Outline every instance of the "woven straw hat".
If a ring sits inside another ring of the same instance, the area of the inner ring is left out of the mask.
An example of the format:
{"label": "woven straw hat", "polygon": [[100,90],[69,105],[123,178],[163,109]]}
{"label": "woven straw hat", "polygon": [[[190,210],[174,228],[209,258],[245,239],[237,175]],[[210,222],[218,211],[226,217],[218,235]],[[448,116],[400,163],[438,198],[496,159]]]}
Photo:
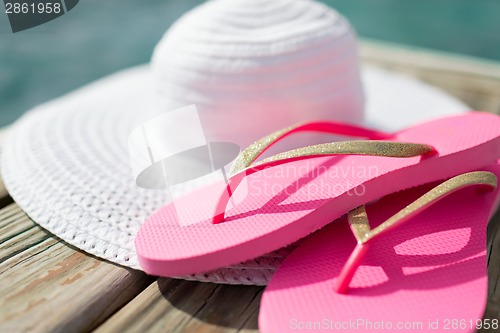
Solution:
{"label": "woven straw hat", "polygon": [[[364,124],[387,130],[396,130],[431,117],[465,111],[466,106],[437,90],[411,79],[375,69],[360,70],[356,50],[356,36],[346,19],[330,8],[312,1],[285,0],[216,0],[201,5],[180,18],[167,32],[155,49],[150,65],[127,69],[88,85],[62,97],[39,106],[22,117],[10,130],[1,150],[1,172],[9,193],[24,211],[36,222],[67,242],[85,251],[118,264],[138,269],[133,240],[142,222],[171,199],[167,191],[142,189],[136,186],[129,163],[127,140],[130,131],[151,117],[187,104],[196,104],[208,140],[233,142],[243,148],[264,135],[291,124],[306,120],[329,119]],[[290,249],[284,249],[239,265],[184,278],[223,283],[252,284],[265,284]]]}

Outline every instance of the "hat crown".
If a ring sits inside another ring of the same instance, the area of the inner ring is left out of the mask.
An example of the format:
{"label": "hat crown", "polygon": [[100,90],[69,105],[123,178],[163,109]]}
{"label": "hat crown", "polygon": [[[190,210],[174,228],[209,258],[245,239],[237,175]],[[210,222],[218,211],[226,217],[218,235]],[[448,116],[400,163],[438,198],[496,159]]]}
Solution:
{"label": "hat crown", "polygon": [[297,122],[325,119],[332,119],[350,122],[359,122],[363,115],[363,96],[359,73],[355,34],[348,21],[335,11],[314,1],[296,0],[214,0],[209,1],[185,14],[169,29],[155,49],[152,60],[152,68],[155,79],[160,109],[164,111],[190,104],[196,104],[208,139],[218,141],[230,141],[244,146],[270,132]]}

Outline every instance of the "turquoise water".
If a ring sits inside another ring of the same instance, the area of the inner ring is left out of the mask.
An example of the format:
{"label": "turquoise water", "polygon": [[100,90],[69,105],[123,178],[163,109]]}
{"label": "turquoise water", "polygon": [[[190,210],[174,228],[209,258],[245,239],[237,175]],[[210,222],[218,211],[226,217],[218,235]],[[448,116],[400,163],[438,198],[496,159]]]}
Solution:
{"label": "turquoise water", "polygon": [[[154,0],[147,1],[83,0],[71,11],[63,16],[42,26],[12,35],[5,13],[0,13],[0,127],[9,124],[31,107],[70,91],[86,83],[123,68],[149,61],[153,47],[172,22],[183,13],[201,2],[193,0]],[[500,0],[329,0],[323,1],[336,8],[351,20],[361,37],[365,37],[459,53],[496,60],[500,60]]]}

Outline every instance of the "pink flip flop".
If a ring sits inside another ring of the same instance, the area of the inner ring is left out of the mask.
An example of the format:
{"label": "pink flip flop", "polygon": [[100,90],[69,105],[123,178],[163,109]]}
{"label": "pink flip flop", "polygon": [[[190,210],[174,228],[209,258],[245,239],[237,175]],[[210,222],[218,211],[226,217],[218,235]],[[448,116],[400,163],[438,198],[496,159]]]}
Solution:
{"label": "pink flip flop", "polygon": [[417,332],[472,332],[480,328],[500,328],[498,320],[482,320],[487,294],[486,228],[489,218],[499,201],[499,191],[495,188],[500,167],[497,163],[478,172],[467,173],[453,178],[439,185],[426,185],[387,196],[370,205],[353,210],[348,215],[310,236],[291,253],[272,278],[262,297],[259,318],[259,328],[262,333],[298,331],[316,332],[327,331],[359,332],[384,330]]}
{"label": "pink flip flop", "polygon": [[[176,276],[202,272],[237,263],[265,254],[297,241],[358,206],[394,192],[467,172],[495,162],[500,156],[500,117],[488,113],[472,112],[463,115],[444,118],[429,122],[392,134],[388,134],[343,124],[325,122],[304,124],[274,133],[260,140],[241,153],[234,163],[229,184],[219,183],[197,190],[165,206],[146,220],[134,240],[140,266],[149,274],[163,276]],[[282,153],[260,161],[254,162],[266,149],[286,136],[301,131],[317,131],[371,139],[364,141],[345,141],[306,147]]]}

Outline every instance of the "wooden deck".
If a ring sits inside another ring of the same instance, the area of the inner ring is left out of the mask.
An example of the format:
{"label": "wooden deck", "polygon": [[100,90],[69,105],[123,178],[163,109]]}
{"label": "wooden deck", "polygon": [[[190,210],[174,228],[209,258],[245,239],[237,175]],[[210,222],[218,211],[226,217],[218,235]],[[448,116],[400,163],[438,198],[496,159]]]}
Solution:
{"label": "wooden deck", "polygon": [[[258,287],[218,285],[152,277],[90,256],[67,244],[34,223],[10,198],[0,181],[0,332],[175,332],[257,332],[257,322],[259,303],[263,288]],[[500,114],[500,64],[480,61],[472,59],[369,42],[364,42],[362,48],[363,61],[368,63],[413,75],[425,81],[440,87],[463,100],[474,108]],[[488,227],[489,273],[489,298],[485,315],[488,318],[500,318],[500,215],[498,211]]]}

